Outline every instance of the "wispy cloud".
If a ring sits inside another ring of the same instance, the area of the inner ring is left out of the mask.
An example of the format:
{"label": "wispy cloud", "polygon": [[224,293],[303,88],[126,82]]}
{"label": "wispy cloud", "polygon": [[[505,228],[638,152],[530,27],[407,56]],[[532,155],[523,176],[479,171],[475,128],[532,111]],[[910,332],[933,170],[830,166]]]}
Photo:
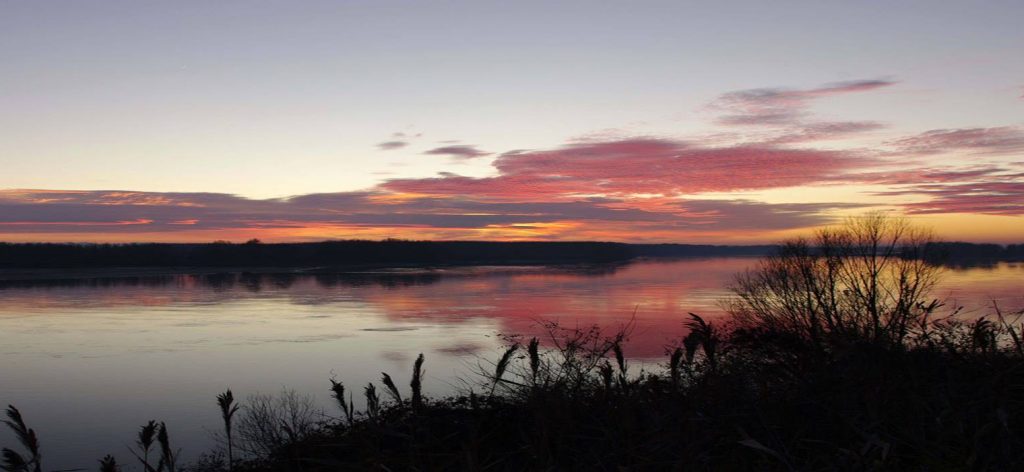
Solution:
{"label": "wispy cloud", "polygon": [[886,125],[876,121],[847,121],[843,122],[818,122],[796,125],[776,136],[770,138],[765,141],[772,144],[786,144],[805,143],[840,139],[867,132],[883,129]]}
{"label": "wispy cloud", "polygon": [[435,148],[424,152],[424,154],[431,155],[439,155],[446,156],[457,159],[469,159],[486,156],[492,154],[487,152],[482,151],[471,145],[451,145]]}
{"label": "wispy cloud", "polygon": [[929,197],[926,201],[909,203],[903,207],[910,214],[961,213],[1018,216],[1024,215],[1024,175],[1017,175],[1016,181],[982,182],[951,185],[922,185],[911,189],[882,192],[881,195],[920,195]]}
{"label": "wispy cloud", "polygon": [[795,123],[805,115],[805,111],[812,100],[835,95],[870,91],[894,85],[895,81],[885,80],[858,80],[828,84],[821,87],[806,89],[761,88],[737,91],[724,94],[711,104],[711,108],[723,113],[717,122],[727,125],[786,125]]}
{"label": "wispy cloud", "polygon": [[981,154],[1003,154],[1024,153],[1024,128],[1007,126],[1005,127],[945,129],[931,130],[920,134],[891,141],[890,145],[895,147],[898,152],[923,155],[944,153],[957,151]]}
{"label": "wispy cloud", "polygon": [[390,150],[399,149],[407,146],[410,144],[406,141],[392,140],[383,142],[377,144],[377,147],[382,150]]}

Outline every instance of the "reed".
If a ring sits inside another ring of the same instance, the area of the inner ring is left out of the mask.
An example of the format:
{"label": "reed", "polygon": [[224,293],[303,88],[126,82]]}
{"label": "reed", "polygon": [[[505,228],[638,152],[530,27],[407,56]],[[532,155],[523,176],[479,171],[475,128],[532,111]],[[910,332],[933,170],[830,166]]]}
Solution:
{"label": "reed", "polygon": [[143,472],[155,472],[156,470],[151,465],[149,461],[149,455],[155,443],[159,426],[155,420],[151,420],[142,426],[137,434],[136,445],[139,451],[131,451],[143,467]]}
{"label": "reed", "polygon": [[999,306],[997,302],[993,301],[993,309],[1002,328],[1011,338],[1013,347],[1017,354],[1024,358],[1024,341],[1021,336],[1024,336],[1024,323],[1020,323],[1021,317],[1024,316],[1024,310],[1016,314],[1014,321],[1010,321],[1008,316],[1005,315],[1003,311]]}
{"label": "reed", "polygon": [[690,333],[684,338],[683,342],[686,352],[686,357],[688,362],[692,362],[698,348],[702,349],[709,364],[715,366],[717,359],[717,347],[720,341],[720,334],[716,328],[712,323],[706,322],[703,318],[693,312],[689,313],[690,319],[684,323],[687,328],[690,329]]}
{"label": "reed", "polygon": [[609,392],[612,388],[613,377],[614,371],[611,363],[606,360],[600,364],[599,369],[600,375],[605,392]]}
{"label": "reed", "polygon": [[105,457],[99,460],[100,465],[99,470],[101,472],[118,472],[120,469],[114,457],[110,455],[106,455]]}
{"label": "reed", "polygon": [[681,382],[681,372],[684,353],[683,348],[677,347],[672,350],[669,360],[670,382],[674,391],[679,389]]}
{"label": "reed", "polygon": [[401,395],[397,387],[393,381],[389,374],[382,372],[382,382],[384,385],[388,394],[394,399],[397,404],[402,404],[403,402]]}
{"label": "reed", "polygon": [[490,395],[494,396],[496,388],[502,381],[505,373],[509,366],[513,356],[519,346],[518,344],[513,344],[508,347],[499,359],[495,366],[495,371],[492,380],[490,391]]}
{"label": "reed", "polygon": [[228,472],[232,471],[234,460],[232,434],[232,421],[234,416],[238,411],[240,407],[234,403],[234,398],[231,390],[229,389],[217,396],[217,403],[220,409],[224,425],[228,459],[227,464]]}
{"label": "reed", "polygon": [[422,383],[422,379],[424,372],[423,368],[424,360],[424,355],[420,352],[414,363],[412,377],[410,381],[411,395],[411,405],[414,411],[420,411],[423,407]]}
{"label": "reed", "polygon": [[623,350],[620,341],[615,341],[612,347],[619,373],[618,376],[618,383],[620,390],[625,391],[629,389],[628,368]]}
{"label": "reed", "polygon": [[364,394],[367,406],[367,415],[372,421],[376,421],[379,417],[381,404],[379,396],[374,385],[371,383],[364,388]]}
{"label": "reed", "polygon": [[27,457],[7,448],[3,448],[0,452],[3,456],[3,469],[10,471],[27,471],[41,472],[42,468],[41,461],[40,445],[35,431],[27,426],[20,411],[12,405],[8,405],[6,412],[7,419],[3,421],[12,431],[19,442],[28,453]]}
{"label": "reed", "polygon": [[537,337],[533,337],[529,342],[527,347],[529,362],[529,366],[531,374],[531,384],[535,384],[538,376],[541,362],[539,351],[539,346],[540,342]]}
{"label": "reed", "polygon": [[177,467],[178,451],[172,449],[169,439],[168,428],[164,422],[160,422],[157,434],[157,442],[160,448],[160,457],[157,469],[158,471],[177,472]]}
{"label": "reed", "polygon": [[344,414],[350,426],[354,424],[355,418],[355,406],[351,394],[347,402],[345,398],[345,388],[343,384],[331,378],[331,389],[333,397]]}

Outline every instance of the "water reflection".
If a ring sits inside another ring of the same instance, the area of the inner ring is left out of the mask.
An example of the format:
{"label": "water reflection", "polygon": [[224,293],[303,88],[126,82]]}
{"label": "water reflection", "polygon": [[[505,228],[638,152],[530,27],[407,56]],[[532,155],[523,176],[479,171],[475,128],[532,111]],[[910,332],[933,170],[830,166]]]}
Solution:
{"label": "water reflection", "polygon": [[120,275],[107,275],[108,271],[80,272],[71,276],[50,272],[22,272],[0,273],[0,289],[72,287],[108,288],[119,287],[156,287],[172,285],[210,288],[216,290],[244,289],[253,292],[260,292],[265,286],[277,289],[287,289],[300,280],[313,279],[322,287],[378,285],[388,287],[404,287],[436,283],[443,278],[460,277],[522,275],[552,273],[561,273],[579,276],[599,276],[612,275],[629,263],[602,263],[547,266],[475,266],[440,269],[422,268],[400,269],[382,269],[370,271],[332,272],[218,272],[139,275],[129,271]]}
{"label": "water reflection", "polygon": [[[327,409],[327,379],[333,376],[355,387],[377,379],[382,370],[404,378],[416,353],[427,354],[426,390],[434,394],[448,392],[477,356],[493,356],[498,350],[497,334],[539,334],[538,321],[557,319],[564,325],[619,327],[635,316],[635,329],[626,350],[629,356],[659,362],[665,345],[683,334],[681,319],[691,310],[714,319],[733,276],[754,262],[749,258],[639,262],[634,264],[545,267],[473,267],[436,270],[398,270],[352,273],[278,273],[122,274],[118,276],[20,279],[0,282],[0,403],[18,404],[42,436],[51,468],[86,466],[106,453],[121,453],[138,425],[152,418],[167,420],[188,454],[206,448],[210,443],[204,428],[218,425],[212,395],[230,385],[239,394],[277,391],[283,386],[318,394]],[[991,267],[950,269],[935,295],[966,307],[965,316],[981,316],[992,299],[1008,310],[1024,307],[1024,264],[1000,264]],[[0,444],[12,443],[6,432],[0,433]]]}

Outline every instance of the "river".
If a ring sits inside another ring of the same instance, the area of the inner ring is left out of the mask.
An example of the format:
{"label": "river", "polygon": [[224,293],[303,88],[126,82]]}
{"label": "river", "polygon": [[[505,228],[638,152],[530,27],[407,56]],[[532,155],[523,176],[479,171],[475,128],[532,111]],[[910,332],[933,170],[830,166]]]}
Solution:
{"label": "river", "polygon": [[[17,405],[40,437],[46,469],[94,468],[97,459],[110,452],[123,463],[131,463],[128,449],[139,426],[152,418],[167,422],[173,444],[189,459],[214,445],[210,433],[221,425],[214,396],[230,386],[240,399],[255,393],[276,393],[286,388],[314,396],[328,414],[336,414],[329,402],[329,378],[334,378],[355,389],[378,379],[382,370],[406,384],[412,362],[418,353],[426,354],[426,393],[438,396],[463,388],[478,364],[498,356],[502,335],[543,335],[545,321],[557,321],[566,328],[599,326],[612,331],[633,322],[626,354],[638,364],[660,362],[666,346],[685,334],[681,322],[689,311],[719,321],[723,315],[719,306],[734,275],[756,262],[746,258],[717,258],[547,267],[478,267],[371,271],[353,274],[190,274],[48,279],[0,284],[0,403]],[[946,271],[934,297],[964,307],[960,316],[976,317],[989,313],[993,300],[1008,312],[1024,307],[1024,264],[1003,264]],[[1,431],[0,446],[16,445],[8,431]]]}

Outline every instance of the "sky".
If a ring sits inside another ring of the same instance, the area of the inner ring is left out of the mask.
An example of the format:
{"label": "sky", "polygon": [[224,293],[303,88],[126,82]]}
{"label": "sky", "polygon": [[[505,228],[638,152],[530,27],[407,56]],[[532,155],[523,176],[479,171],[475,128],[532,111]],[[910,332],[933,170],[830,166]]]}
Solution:
{"label": "sky", "polygon": [[739,244],[772,242],[869,211],[884,210],[933,228],[943,239],[1024,243],[1024,3],[1018,1],[792,2],[652,2],[126,1],[0,1],[0,241],[305,241],[331,239],[595,240]]}

